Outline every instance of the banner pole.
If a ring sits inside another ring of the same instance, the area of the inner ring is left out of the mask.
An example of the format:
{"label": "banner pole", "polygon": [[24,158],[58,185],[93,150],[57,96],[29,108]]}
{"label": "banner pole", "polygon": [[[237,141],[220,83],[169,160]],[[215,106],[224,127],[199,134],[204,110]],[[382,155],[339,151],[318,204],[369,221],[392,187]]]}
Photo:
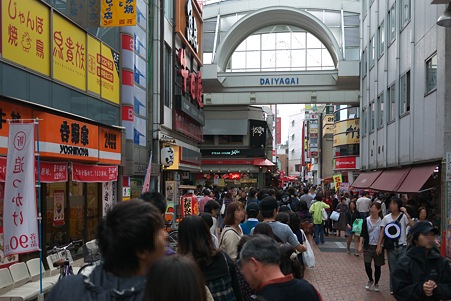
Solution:
{"label": "banner pole", "polygon": [[41,179],[40,156],[40,148],[39,125],[39,120],[35,119],[36,131],[36,142],[37,172],[37,178],[38,182],[36,187],[38,188],[38,214],[39,240],[40,266],[39,264],[40,270],[40,291],[38,301],[44,300],[44,296],[42,288],[42,259],[43,261],[42,254],[43,250],[42,249],[42,214],[41,209],[42,211],[41,204]]}

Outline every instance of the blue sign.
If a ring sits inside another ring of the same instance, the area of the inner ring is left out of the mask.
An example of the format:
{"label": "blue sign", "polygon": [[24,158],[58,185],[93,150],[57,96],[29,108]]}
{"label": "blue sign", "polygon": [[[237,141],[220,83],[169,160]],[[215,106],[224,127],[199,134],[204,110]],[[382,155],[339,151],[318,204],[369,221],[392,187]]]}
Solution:
{"label": "blue sign", "polygon": [[298,85],[301,83],[300,82],[299,78],[295,77],[285,77],[287,78],[281,77],[277,77],[275,78],[260,78],[260,85],[280,86],[293,85]]}

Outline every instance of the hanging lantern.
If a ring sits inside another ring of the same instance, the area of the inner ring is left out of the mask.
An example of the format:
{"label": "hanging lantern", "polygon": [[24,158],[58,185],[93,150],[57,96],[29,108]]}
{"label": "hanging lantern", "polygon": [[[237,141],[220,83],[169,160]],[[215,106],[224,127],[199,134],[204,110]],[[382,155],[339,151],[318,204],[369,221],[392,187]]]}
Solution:
{"label": "hanging lantern", "polygon": [[161,149],[161,164],[166,167],[169,167],[173,165],[174,161],[174,149],[170,147],[165,147]]}

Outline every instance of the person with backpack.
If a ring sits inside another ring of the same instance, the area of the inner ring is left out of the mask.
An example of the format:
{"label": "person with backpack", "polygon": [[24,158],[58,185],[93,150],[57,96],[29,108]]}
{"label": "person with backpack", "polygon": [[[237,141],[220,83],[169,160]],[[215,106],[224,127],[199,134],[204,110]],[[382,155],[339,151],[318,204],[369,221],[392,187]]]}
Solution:
{"label": "person with backpack", "polygon": [[414,223],[407,211],[405,207],[402,207],[403,204],[401,199],[397,198],[392,198],[389,205],[391,213],[387,214],[382,220],[379,238],[376,250],[376,254],[378,255],[382,253],[382,245],[387,251],[388,262],[390,273],[390,294],[393,294],[393,272],[400,257],[405,254],[407,245],[406,234],[407,225],[413,226]]}

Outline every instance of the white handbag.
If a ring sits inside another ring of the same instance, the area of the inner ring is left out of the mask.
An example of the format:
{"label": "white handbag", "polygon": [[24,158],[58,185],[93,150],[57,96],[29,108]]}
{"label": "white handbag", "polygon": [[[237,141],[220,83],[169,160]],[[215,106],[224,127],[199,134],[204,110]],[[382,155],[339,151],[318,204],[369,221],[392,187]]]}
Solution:
{"label": "white handbag", "polygon": [[340,213],[341,212],[333,211],[330,216],[330,219],[334,221],[338,221],[340,217]]}
{"label": "white handbag", "polygon": [[301,229],[302,234],[303,238],[303,243],[307,250],[304,252],[302,252],[302,256],[303,260],[305,266],[309,268],[314,268],[315,264],[315,257],[313,251],[309,242],[303,230]]}
{"label": "white handbag", "polygon": [[322,210],[322,220],[325,221],[328,219],[328,215],[325,209],[323,207]]}

